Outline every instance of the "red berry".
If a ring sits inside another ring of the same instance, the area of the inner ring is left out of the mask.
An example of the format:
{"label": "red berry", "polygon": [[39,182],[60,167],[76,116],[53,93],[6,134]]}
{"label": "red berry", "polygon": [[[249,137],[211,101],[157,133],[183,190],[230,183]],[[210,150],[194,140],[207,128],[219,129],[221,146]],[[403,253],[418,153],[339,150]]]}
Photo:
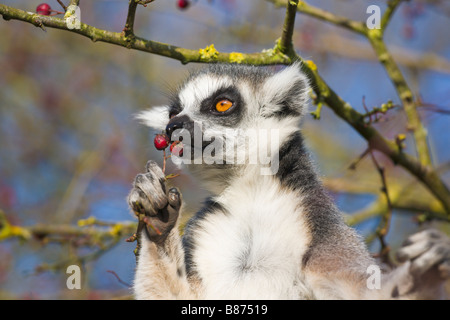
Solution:
{"label": "red berry", "polygon": [[415,30],[412,24],[406,24],[403,28],[403,34],[406,39],[413,39],[415,35]]}
{"label": "red berry", "polygon": [[178,8],[182,9],[186,9],[190,4],[191,3],[187,0],[178,0],[177,3]]}
{"label": "red berry", "polygon": [[52,10],[50,6],[46,3],[41,3],[43,4],[38,5],[36,9],[36,13],[43,15],[50,15]]}
{"label": "red berry", "polygon": [[183,145],[180,141],[176,141],[171,144],[170,149],[171,153],[176,156],[181,157],[183,156]]}
{"label": "red berry", "polygon": [[165,134],[157,134],[154,140],[154,144],[157,150],[162,150],[166,149],[169,145],[169,137]]}

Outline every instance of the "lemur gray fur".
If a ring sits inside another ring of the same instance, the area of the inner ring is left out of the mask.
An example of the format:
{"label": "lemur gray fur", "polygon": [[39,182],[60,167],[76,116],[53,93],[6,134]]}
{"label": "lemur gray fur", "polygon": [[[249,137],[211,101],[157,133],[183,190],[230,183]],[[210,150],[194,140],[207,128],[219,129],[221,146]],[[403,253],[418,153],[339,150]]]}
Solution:
{"label": "lemur gray fur", "polygon": [[[178,219],[182,201],[181,193],[175,188],[168,189],[163,172],[156,162],[149,161],[145,172],[136,177],[128,199],[131,208],[137,210],[141,205],[152,224],[162,232],[158,234],[150,227],[144,229],[133,289],[136,299],[376,299],[443,298],[443,283],[450,273],[450,242],[446,236],[435,230],[425,230],[410,237],[398,255],[403,264],[395,270],[383,275],[380,289],[369,289],[367,285],[367,268],[376,263],[355,231],[344,223],[342,216],[322,186],[303,141],[299,126],[300,119],[307,109],[309,82],[296,63],[277,72],[262,67],[218,64],[209,66],[192,74],[173,96],[169,105],[150,109],[139,114],[138,118],[147,125],[160,131],[165,129],[172,134],[173,129],[193,131],[194,121],[201,121],[204,135],[219,134],[227,129],[252,128],[278,129],[280,145],[278,152],[279,165],[274,175],[261,175],[259,164],[187,164],[186,167],[212,194],[203,207],[186,225],[183,236],[180,236]],[[232,107],[224,112],[218,112],[213,106],[222,99],[232,102]]]}

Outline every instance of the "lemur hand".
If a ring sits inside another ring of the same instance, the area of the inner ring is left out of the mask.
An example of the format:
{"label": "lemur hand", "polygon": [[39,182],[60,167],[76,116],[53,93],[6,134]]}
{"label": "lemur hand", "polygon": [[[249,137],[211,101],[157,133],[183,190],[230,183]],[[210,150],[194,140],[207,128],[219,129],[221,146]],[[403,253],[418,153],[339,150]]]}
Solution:
{"label": "lemur hand", "polygon": [[140,215],[144,214],[146,223],[145,227],[145,231],[150,241],[154,242],[158,245],[162,245],[170,232],[175,225],[178,218],[181,205],[181,195],[177,188],[172,188],[166,191],[166,179],[163,172],[156,162],[152,161],[148,161],[146,167],[146,173],[138,174],[133,183],[133,188],[128,197],[128,202],[133,211]]}
{"label": "lemur hand", "polygon": [[443,280],[450,278],[450,240],[445,234],[433,229],[428,229],[410,236],[405,242],[403,248],[400,249],[397,254],[398,258],[401,262],[410,260],[410,271],[413,276],[418,279],[430,281],[436,283],[440,282]]}

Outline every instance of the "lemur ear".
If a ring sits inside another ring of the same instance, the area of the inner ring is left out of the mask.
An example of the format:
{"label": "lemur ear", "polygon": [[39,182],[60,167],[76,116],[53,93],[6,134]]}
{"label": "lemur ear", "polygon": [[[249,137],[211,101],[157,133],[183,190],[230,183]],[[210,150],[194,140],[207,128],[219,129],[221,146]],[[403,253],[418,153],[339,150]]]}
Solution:
{"label": "lemur ear", "polygon": [[296,62],[266,79],[262,87],[261,96],[263,98],[261,110],[261,114],[266,117],[276,116],[277,117],[299,117],[307,112],[307,105],[309,97],[308,93],[309,89],[309,83],[307,77],[301,70],[301,62]]}
{"label": "lemur ear", "polygon": [[169,106],[161,106],[159,107],[154,107],[150,109],[140,112],[134,116],[143,124],[156,130],[159,131],[165,130],[166,126],[169,121]]}

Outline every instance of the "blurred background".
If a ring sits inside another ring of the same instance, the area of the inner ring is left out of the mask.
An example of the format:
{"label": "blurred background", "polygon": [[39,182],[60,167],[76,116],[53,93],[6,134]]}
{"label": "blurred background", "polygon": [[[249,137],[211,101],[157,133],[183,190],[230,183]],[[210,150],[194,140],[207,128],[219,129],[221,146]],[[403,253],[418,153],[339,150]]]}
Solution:
{"label": "blurred background", "polygon": [[[51,227],[68,226],[74,229],[109,227],[117,222],[126,224],[136,222],[127,206],[126,197],[136,174],[142,171],[148,158],[162,163],[162,154],[153,147],[154,133],[134,120],[133,116],[137,111],[166,103],[168,92],[192,70],[202,66],[197,64],[182,65],[179,61],[89,40],[73,33],[47,28],[46,32],[27,23],[0,20],[0,208],[10,225]],[[64,235],[59,237],[7,238],[0,242],[0,299],[104,299],[129,297],[135,267],[134,244],[125,241],[132,233],[125,231],[111,242]],[[415,95],[424,102],[419,112],[428,131],[433,162],[446,183],[450,185],[450,36],[450,4],[444,1],[428,0],[403,2],[388,28],[386,41]],[[271,48],[281,33],[285,11],[264,0],[191,0],[189,8],[181,9],[177,0],[157,0],[146,7],[138,6],[135,31],[138,36],[191,49],[204,48],[213,43],[218,51],[256,52]],[[321,176],[340,209],[347,215],[372,212],[354,226],[368,241],[370,251],[377,252],[379,244],[373,233],[379,222],[379,215],[371,207],[381,196],[381,179],[369,156],[365,158],[351,171],[349,167],[367,147],[366,141],[325,106],[318,121],[308,114],[303,121],[303,131]],[[339,95],[361,113],[365,113],[363,104],[372,109],[390,100],[400,104],[394,88],[366,40],[351,32],[300,14],[295,25],[294,44],[301,57],[315,61],[322,76]],[[409,206],[395,210],[387,241],[394,251],[405,237],[419,228],[424,204],[437,213],[443,210],[425,188],[401,168],[397,168],[380,153],[375,156],[385,168],[389,189],[399,193]],[[115,32],[123,31],[129,0],[81,0],[81,21],[90,25]],[[364,22],[367,18],[366,9],[370,4],[378,4],[384,10],[386,1],[336,0],[310,3],[337,14]],[[400,108],[393,108],[374,125],[390,140],[403,133],[407,152],[415,155],[413,142],[407,130],[405,116]],[[207,193],[185,171],[172,182],[181,189],[186,203],[184,219],[197,210]],[[66,286],[66,266],[73,263],[82,266],[82,290],[68,290]],[[4,4],[33,12],[41,0],[0,0]],[[436,223],[437,228],[449,231],[448,223]],[[99,223],[92,225],[83,220],[93,216]],[[48,0],[52,8],[60,10],[56,1]]]}

